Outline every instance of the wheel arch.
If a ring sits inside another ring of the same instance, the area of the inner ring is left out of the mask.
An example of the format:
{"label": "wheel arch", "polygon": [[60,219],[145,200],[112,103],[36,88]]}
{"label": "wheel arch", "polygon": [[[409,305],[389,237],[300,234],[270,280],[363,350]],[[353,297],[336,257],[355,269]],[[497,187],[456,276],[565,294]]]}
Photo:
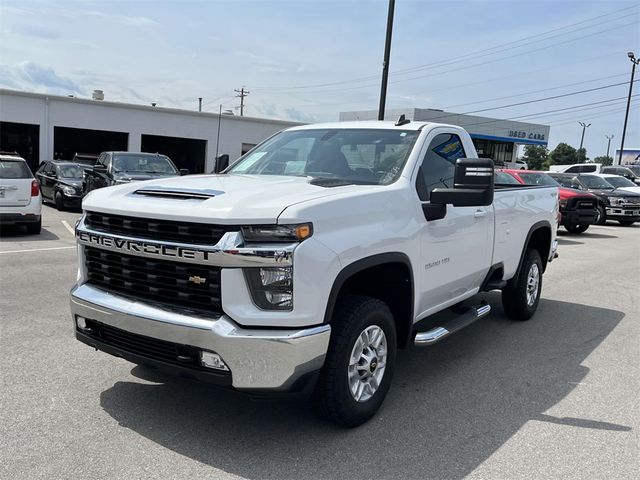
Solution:
{"label": "wheel arch", "polygon": [[518,266],[515,274],[513,278],[518,278],[525,258],[526,252],[529,248],[534,248],[539,251],[543,266],[543,272],[545,271],[548,262],[551,249],[552,233],[552,226],[548,221],[544,220],[536,223],[531,227],[527,235],[521,254]]}
{"label": "wheel arch", "polygon": [[[414,286],[413,269],[408,256],[400,252],[390,252],[362,258],[348,265],[341,270],[334,281],[328,299],[323,323],[327,324],[331,322],[338,301],[341,295],[352,294],[359,294],[377,298],[385,302],[393,314],[397,331],[398,347],[403,348],[408,344],[412,332],[414,301]],[[384,275],[384,283],[374,280]]]}

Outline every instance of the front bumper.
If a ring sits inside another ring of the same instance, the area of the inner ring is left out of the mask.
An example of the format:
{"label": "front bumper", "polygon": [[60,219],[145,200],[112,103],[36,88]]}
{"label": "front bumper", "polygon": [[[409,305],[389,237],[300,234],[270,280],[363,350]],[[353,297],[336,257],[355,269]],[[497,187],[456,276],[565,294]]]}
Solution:
{"label": "front bumper", "polygon": [[65,207],[72,208],[80,208],[82,203],[82,195],[71,195],[63,194],[63,204]]}
{"label": "front bumper", "polygon": [[606,208],[607,219],[620,219],[627,220],[640,221],[640,209],[636,204],[632,207],[618,206],[610,206]]}
{"label": "front bumper", "polygon": [[562,226],[585,225],[589,225],[594,224],[597,218],[597,210],[593,209],[587,210],[568,210],[562,211]]}
{"label": "front bumper", "polygon": [[[187,311],[170,310],[138,301],[132,298],[109,293],[87,284],[75,286],[71,292],[71,310],[75,328],[78,339],[101,350],[139,363],[139,358],[157,363],[154,353],[141,353],[123,343],[117,345],[107,344],[75,326],[76,317],[80,316],[94,322],[150,339],[155,339],[198,351],[205,350],[217,353],[229,367],[231,379],[230,384],[235,389],[253,391],[287,391],[293,389],[297,382],[322,367],[329,342],[330,326],[326,325],[302,329],[257,329],[241,328],[226,315],[207,317],[198,316]],[[173,364],[169,367],[177,373],[182,372],[198,378],[209,373],[220,378],[222,372],[214,370],[204,371],[202,366],[187,365],[181,366]],[[223,384],[228,381],[221,377],[219,383]]]}

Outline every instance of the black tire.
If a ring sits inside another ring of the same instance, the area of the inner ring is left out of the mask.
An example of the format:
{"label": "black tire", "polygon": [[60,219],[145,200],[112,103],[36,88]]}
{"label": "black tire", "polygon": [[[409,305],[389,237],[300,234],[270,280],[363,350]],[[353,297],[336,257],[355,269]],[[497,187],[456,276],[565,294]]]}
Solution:
{"label": "black tire", "polygon": [[41,226],[42,224],[41,219],[37,221],[39,222],[34,223],[30,223],[26,224],[26,230],[28,234],[33,234],[31,235],[40,234],[41,230]]}
{"label": "black tire", "polygon": [[58,191],[59,192],[56,192],[54,196],[55,200],[55,205],[57,210],[62,211],[64,210],[64,202],[62,193]]}
{"label": "black tire", "polygon": [[[528,249],[525,254],[521,270],[516,278],[510,280],[502,290],[502,302],[505,312],[509,318],[522,321],[529,320],[534,314],[538,306],[542,287],[542,263],[539,252],[533,249]],[[534,265],[537,266],[538,274],[537,291],[533,302],[528,302],[528,289],[529,275]]]}
{"label": "black tire", "polygon": [[[344,427],[356,427],[373,417],[381,405],[389,389],[393,375],[397,347],[396,332],[393,316],[385,303],[377,299],[361,296],[346,296],[338,304],[331,324],[332,328],[331,338],[323,369],[320,374],[313,397],[315,406],[322,417]],[[360,335],[370,326],[377,326],[383,331],[386,338],[387,349],[386,366],[378,388],[368,400],[357,402],[350,389],[348,371],[351,354]]]}
{"label": "black tire", "polygon": [[630,226],[634,224],[635,222],[636,221],[622,220],[618,220],[619,224],[623,226]]}
{"label": "black tire", "polygon": [[570,233],[573,234],[579,234],[584,232],[589,228],[589,224],[581,224],[579,225],[565,225],[565,229]]}
{"label": "black tire", "polygon": [[593,222],[597,225],[605,225],[607,220],[606,213],[606,211],[604,207],[598,204],[597,209],[598,215],[595,222]]}

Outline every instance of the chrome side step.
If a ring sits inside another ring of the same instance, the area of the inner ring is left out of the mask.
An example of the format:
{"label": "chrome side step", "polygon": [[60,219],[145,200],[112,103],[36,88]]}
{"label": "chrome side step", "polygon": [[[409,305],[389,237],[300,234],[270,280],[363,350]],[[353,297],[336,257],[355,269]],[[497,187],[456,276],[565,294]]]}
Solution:
{"label": "chrome side step", "polygon": [[421,332],[416,334],[414,342],[414,346],[429,346],[434,344],[446,337],[460,330],[490,313],[492,307],[487,304],[482,304],[477,306],[472,307],[466,312],[441,326],[439,326],[425,332]]}

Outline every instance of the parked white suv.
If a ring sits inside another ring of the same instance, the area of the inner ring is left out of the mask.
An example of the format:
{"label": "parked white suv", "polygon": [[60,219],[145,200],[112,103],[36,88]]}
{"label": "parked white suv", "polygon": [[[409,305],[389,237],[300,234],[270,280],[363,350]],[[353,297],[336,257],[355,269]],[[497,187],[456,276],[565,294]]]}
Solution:
{"label": "parked white suv", "polygon": [[0,154],[0,225],[25,225],[28,234],[39,234],[41,230],[41,216],[42,202],[39,184],[33,175],[26,161],[17,155],[11,154]]}
{"label": "parked white suv", "polygon": [[[412,345],[429,346],[488,314],[492,308],[473,296],[482,291],[501,290],[506,315],[522,321],[532,317],[538,306],[545,267],[555,257],[558,208],[557,186],[494,185],[493,161],[478,158],[469,133],[457,126],[400,120],[395,122],[346,122],[295,127],[277,134],[256,147],[221,174],[178,177],[103,188],[90,193],[83,201],[84,214],[75,229],[79,247],[79,277],[70,295],[76,338],[88,345],[123,358],[259,395],[310,389],[321,414],[342,425],[355,426],[369,419],[379,408],[391,384],[397,349]],[[439,320],[431,316],[451,307],[457,316]],[[420,321],[429,317],[433,320],[427,328]]]}

